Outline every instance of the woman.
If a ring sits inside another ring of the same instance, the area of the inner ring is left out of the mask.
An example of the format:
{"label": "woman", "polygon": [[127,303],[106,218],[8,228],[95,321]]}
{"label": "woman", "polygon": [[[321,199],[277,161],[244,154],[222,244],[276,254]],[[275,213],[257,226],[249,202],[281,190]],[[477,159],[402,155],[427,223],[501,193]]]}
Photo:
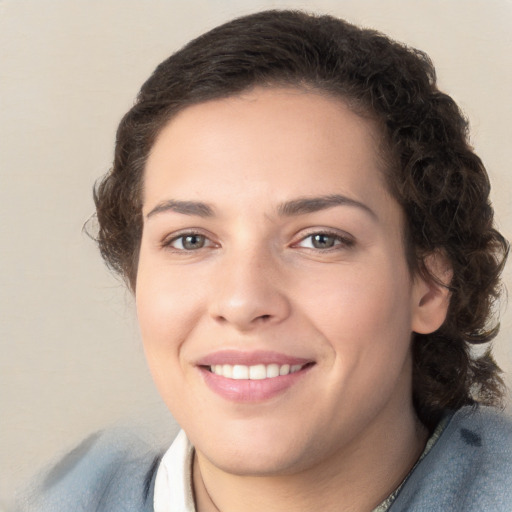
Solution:
{"label": "woman", "polygon": [[468,145],[465,121],[452,99],[437,89],[434,70],[427,55],[334,18],[287,11],[268,11],[235,20],[204,34],[162,63],[141,89],[137,101],[118,126],[114,167],[95,190],[101,252],[108,265],[122,275],[133,291],[146,355],[157,389],[183,430],[164,456],[110,435],[94,436],[75,451],[45,479],[38,507],[49,510],[249,511],[254,510],[509,510],[512,502],[511,423],[485,406],[499,405],[503,386],[490,351],[478,358],[470,347],[492,340],[498,329],[488,324],[508,246],[494,227],[486,170]]}

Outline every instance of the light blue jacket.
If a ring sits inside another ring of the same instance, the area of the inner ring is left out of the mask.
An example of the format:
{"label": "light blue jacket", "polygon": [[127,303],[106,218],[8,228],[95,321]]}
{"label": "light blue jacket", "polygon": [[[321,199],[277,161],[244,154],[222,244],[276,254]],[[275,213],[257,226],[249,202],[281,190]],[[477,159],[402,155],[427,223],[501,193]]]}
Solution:
{"label": "light blue jacket", "polygon": [[[452,415],[446,427],[434,446],[410,474],[389,511],[391,512],[512,512],[512,420],[490,409],[483,407],[465,407]],[[25,512],[153,512],[153,499],[155,475],[162,454],[141,441],[134,442],[133,437],[116,432],[96,433],[70,453],[45,477],[37,489],[25,496],[19,510]]]}

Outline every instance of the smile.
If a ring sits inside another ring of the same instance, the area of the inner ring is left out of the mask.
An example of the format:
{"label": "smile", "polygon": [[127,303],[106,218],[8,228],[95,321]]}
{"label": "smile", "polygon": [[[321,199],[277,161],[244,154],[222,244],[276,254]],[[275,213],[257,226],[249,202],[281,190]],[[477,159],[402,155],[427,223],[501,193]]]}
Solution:
{"label": "smile", "polygon": [[254,404],[261,403],[283,394],[296,387],[310,372],[317,362],[313,359],[295,356],[278,352],[261,350],[250,351],[230,350],[220,350],[204,356],[193,362],[207,387],[216,394],[228,401],[237,403]]}
{"label": "smile", "polygon": [[278,365],[280,364],[258,364],[249,366],[237,364],[238,365],[226,364],[218,364],[210,366],[210,371],[216,375],[235,380],[257,380],[270,379],[295,373],[301,370],[306,365],[297,364],[293,365],[287,364]]}

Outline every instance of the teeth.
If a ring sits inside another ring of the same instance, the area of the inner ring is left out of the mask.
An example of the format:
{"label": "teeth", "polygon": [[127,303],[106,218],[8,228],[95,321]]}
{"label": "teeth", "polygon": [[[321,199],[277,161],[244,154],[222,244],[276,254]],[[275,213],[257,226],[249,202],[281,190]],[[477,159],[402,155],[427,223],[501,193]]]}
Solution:
{"label": "teeth", "polygon": [[225,364],[226,365],[222,365],[220,370],[225,377],[232,378],[233,371],[233,367],[231,365]]}
{"label": "teeth", "polygon": [[266,369],[265,365],[261,364],[260,365],[250,366],[248,370],[250,380],[261,380],[266,378]]}
{"label": "teeth", "polygon": [[271,364],[267,365],[259,364],[251,366],[239,365],[220,364],[211,366],[210,369],[212,373],[228,378],[236,380],[260,380],[268,378],[272,378],[285,375],[299,371],[304,365],[295,365],[283,364],[285,365]]}
{"label": "teeth", "polygon": [[271,364],[266,367],[266,377],[268,378],[272,378],[276,377],[280,375],[280,368],[278,364]]}
{"label": "teeth", "polygon": [[239,380],[245,379],[249,379],[249,367],[241,365],[234,365],[232,369],[232,379]]}

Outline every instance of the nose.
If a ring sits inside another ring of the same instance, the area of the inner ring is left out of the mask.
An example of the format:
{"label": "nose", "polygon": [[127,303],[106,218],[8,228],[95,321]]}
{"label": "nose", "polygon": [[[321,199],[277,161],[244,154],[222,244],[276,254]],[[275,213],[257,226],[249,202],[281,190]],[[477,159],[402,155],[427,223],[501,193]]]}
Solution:
{"label": "nose", "polygon": [[212,294],[209,308],[211,317],[217,322],[231,325],[240,332],[249,331],[263,326],[279,324],[290,315],[290,303],[284,289],[282,272],[280,268],[282,264],[274,259],[271,254],[260,251],[251,251],[246,249],[223,259],[217,270],[212,289]]}

